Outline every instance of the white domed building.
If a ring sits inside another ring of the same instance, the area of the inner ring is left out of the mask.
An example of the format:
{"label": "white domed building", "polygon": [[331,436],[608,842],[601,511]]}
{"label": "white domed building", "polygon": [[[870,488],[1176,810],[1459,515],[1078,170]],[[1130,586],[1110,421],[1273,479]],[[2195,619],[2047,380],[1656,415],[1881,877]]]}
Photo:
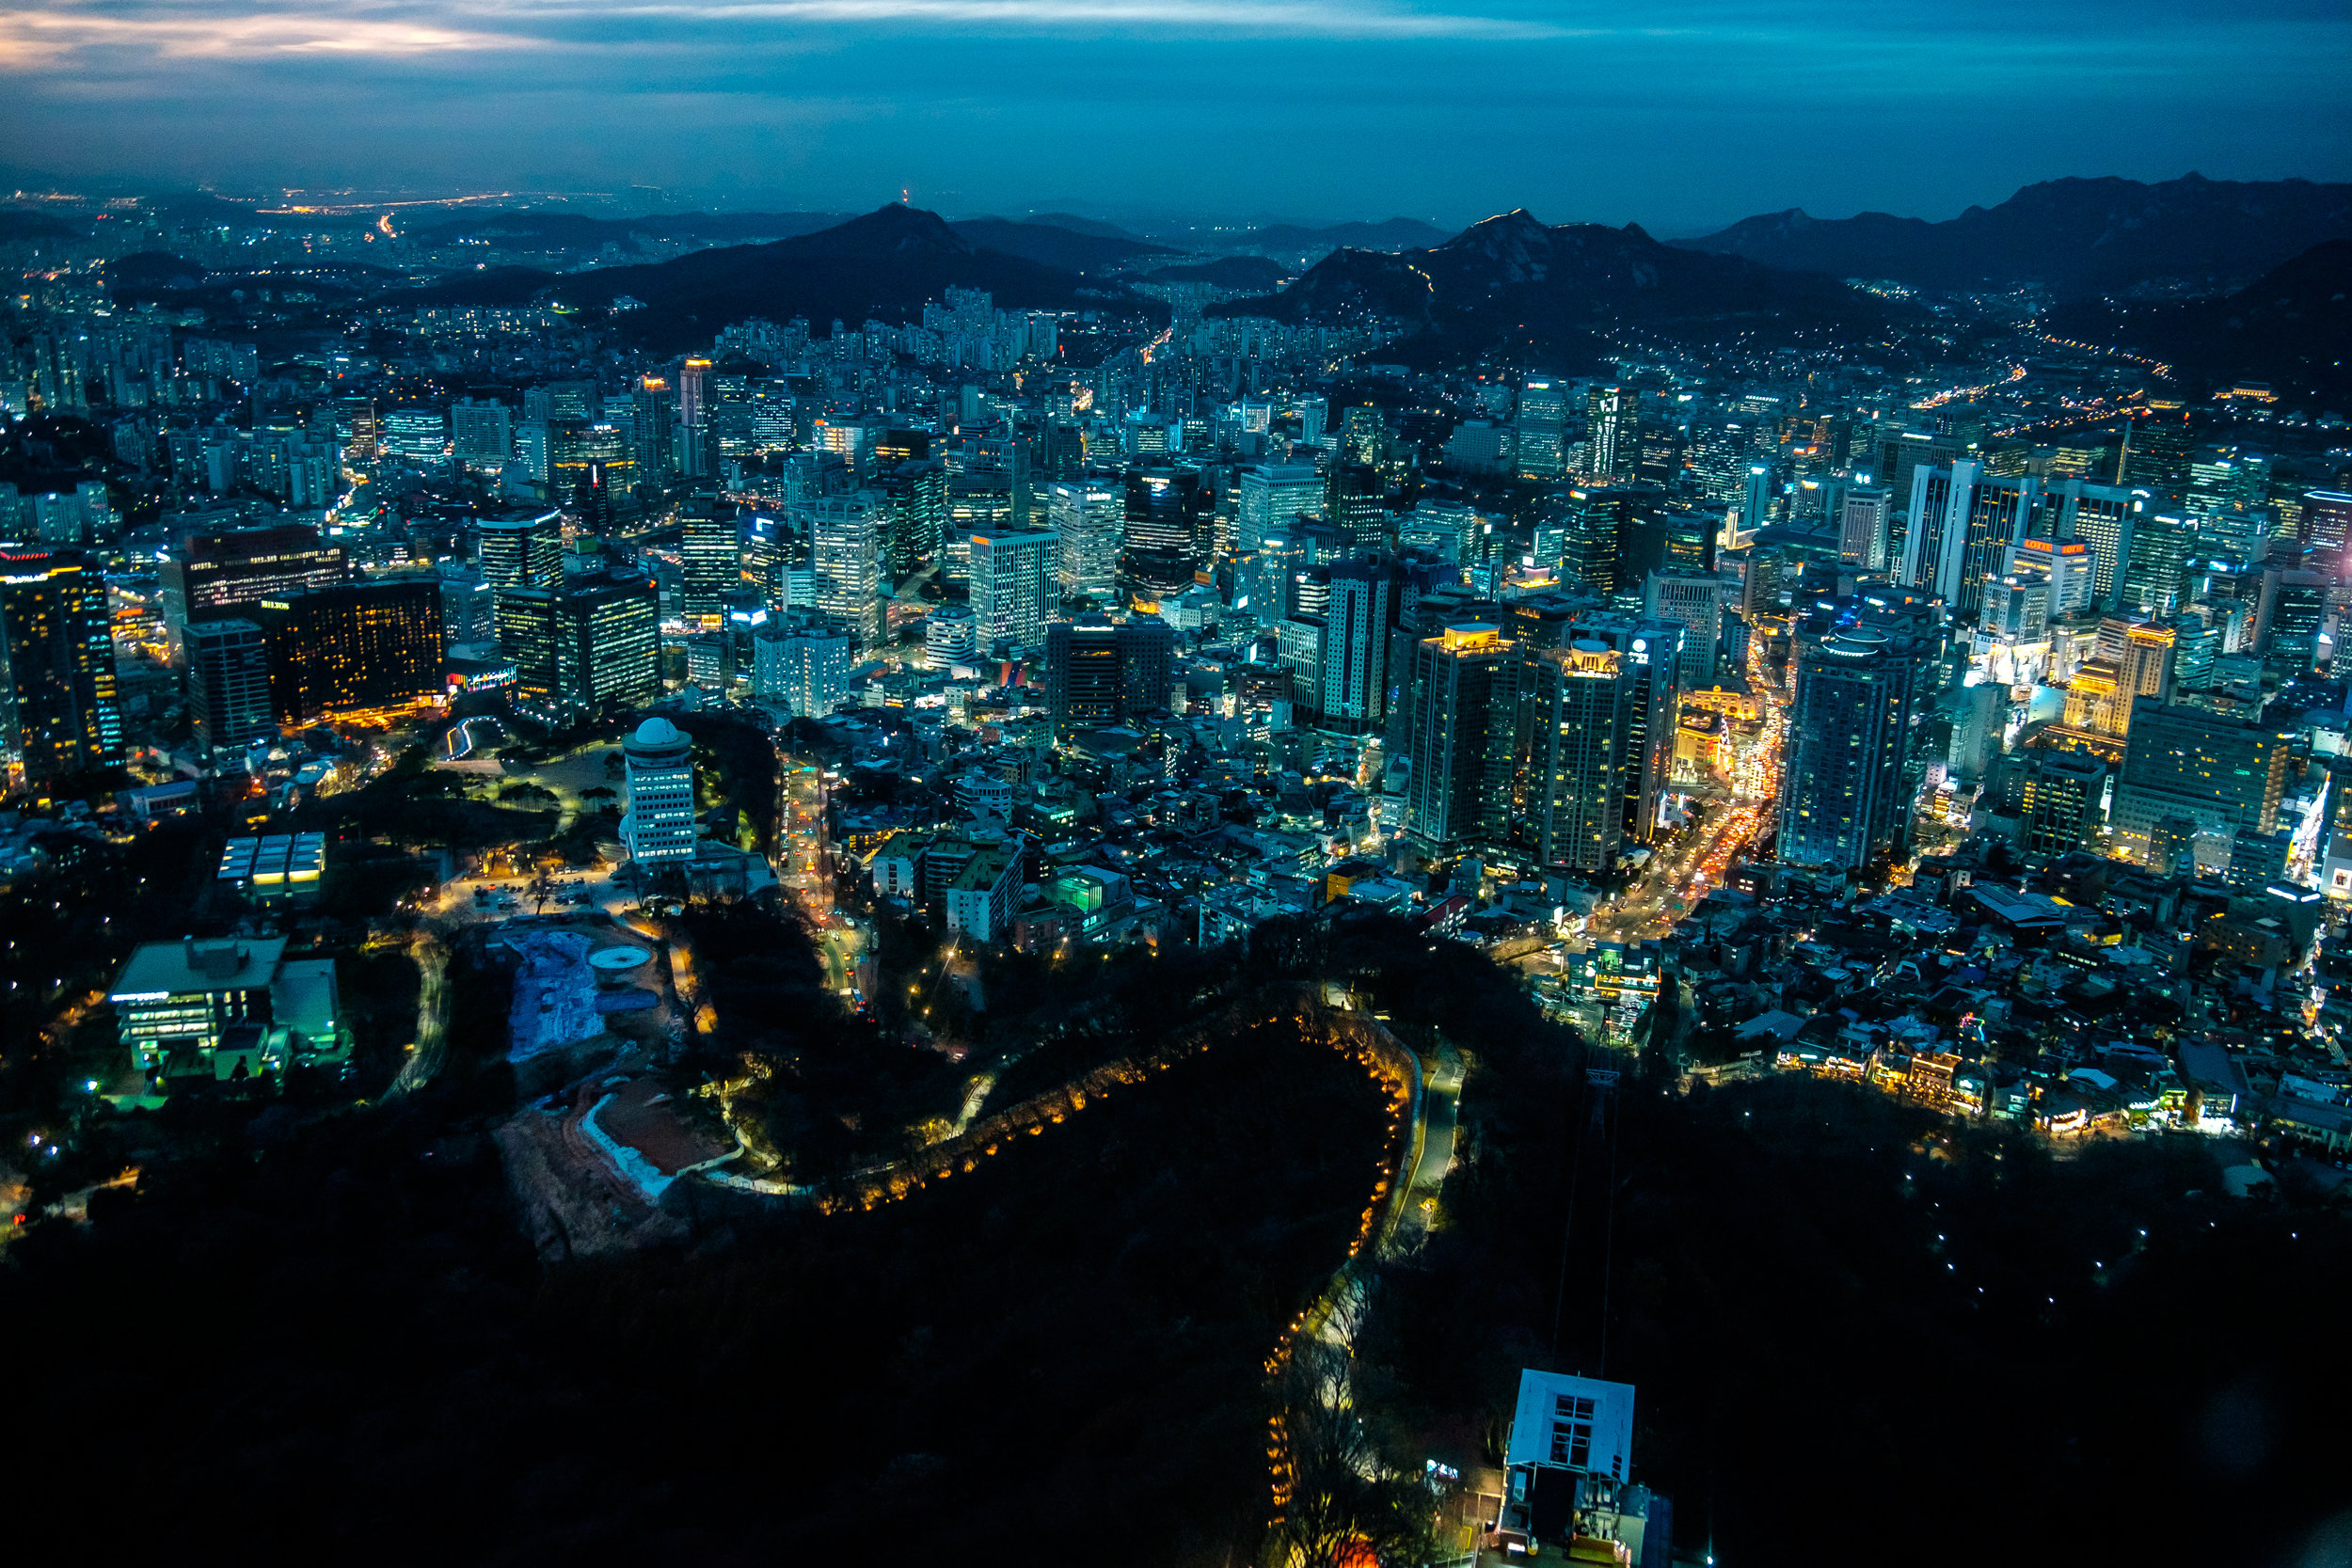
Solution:
{"label": "white domed building", "polygon": [[696,853],[695,803],[691,738],[666,719],[656,715],[644,721],[624,745],[627,810],[620,823],[621,838],[632,860],[640,863],[691,863]]}

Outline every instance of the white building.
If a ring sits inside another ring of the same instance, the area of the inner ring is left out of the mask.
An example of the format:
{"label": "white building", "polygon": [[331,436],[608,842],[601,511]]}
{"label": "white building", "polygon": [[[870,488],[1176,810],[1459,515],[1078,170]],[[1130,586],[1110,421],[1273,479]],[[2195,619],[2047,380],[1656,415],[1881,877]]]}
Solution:
{"label": "white building", "polygon": [[854,654],[850,637],[836,632],[771,626],[754,633],[754,695],[786,702],[797,717],[822,717],[832,714],[846,697]]}
{"label": "white building", "polygon": [[1046,621],[1057,607],[1053,589],[1059,537],[1051,531],[992,530],[972,535],[970,560],[970,598],[976,643],[992,648],[1001,641],[1026,647],[1042,644]]}
{"label": "white building", "polygon": [[691,739],[667,720],[657,716],[644,721],[624,747],[627,811],[621,821],[621,836],[633,861],[647,863],[691,862],[695,853],[695,804]]}

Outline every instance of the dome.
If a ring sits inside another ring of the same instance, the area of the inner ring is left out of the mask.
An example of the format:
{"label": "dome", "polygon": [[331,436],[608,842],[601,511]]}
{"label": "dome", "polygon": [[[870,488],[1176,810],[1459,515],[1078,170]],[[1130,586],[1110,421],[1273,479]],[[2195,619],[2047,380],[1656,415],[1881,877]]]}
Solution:
{"label": "dome", "polygon": [[644,721],[636,730],[632,737],[632,744],[648,748],[664,748],[686,744],[686,737],[669,720],[655,715]]}

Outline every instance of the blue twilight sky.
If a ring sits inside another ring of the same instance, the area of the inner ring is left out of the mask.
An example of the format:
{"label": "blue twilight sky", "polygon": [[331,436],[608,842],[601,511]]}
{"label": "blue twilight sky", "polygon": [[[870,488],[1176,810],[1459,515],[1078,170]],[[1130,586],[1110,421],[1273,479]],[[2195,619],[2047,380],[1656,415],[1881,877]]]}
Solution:
{"label": "blue twilight sky", "polygon": [[1450,224],[1522,204],[1549,221],[1635,219],[1669,236],[1792,205],[1827,216],[1870,208],[1939,218],[2052,176],[2352,179],[2352,8],[2334,0],[1820,0],[1803,7],[1732,0],[1597,5],[1520,0],[14,0],[0,8],[0,158],[15,169],[268,185],[604,190],[648,183],[706,203],[854,209],[899,196],[958,214],[1087,202],[1110,213],[1317,219],[1412,214]]}

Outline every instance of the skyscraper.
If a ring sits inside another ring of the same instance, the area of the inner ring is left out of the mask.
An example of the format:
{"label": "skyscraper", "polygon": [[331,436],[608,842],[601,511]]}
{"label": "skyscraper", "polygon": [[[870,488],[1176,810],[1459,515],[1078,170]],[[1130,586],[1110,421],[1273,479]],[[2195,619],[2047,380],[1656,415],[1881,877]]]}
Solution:
{"label": "skyscraper", "polygon": [[433,580],[413,579],[348,584],[260,603],[257,617],[267,638],[272,711],[281,726],[293,728],[326,718],[409,708],[441,700],[446,693],[444,636],[439,588]]}
{"label": "skyscraper", "polygon": [[795,503],[802,528],[812,540],[812,559],[818,608],[850,632],[861,650],[869,653],[884,645],[887,636],[886,607],[881,594],[879,525],[882,517],[869,492],[850,496],[822,497]]}
{"label": "skyscraper", "polygon": [[1062,544],[1057,532],[1040,530],[995,530],[972,535],[970,546],[970,596],[976,641],[992,647],[1001,641],[1033,648],[1043,641],[1045,625],[1056,604],[1055,569]]}
{"label": "skyscraper", "polygon": [[1591,388],[1587,402],[1585,472],[1597,480],[1629,477],[1639,458],[1640,412],[1638,388],[1611,385]]}
{"label": "skyscraper", "polygon": [[347,575],[346,554],[342,544],[322,541],[317,526],[288,524],[191,533],[168,546],[158,574],[167,638],[175,663],[182,662],[184,629],[191,622],[233,615],[262,600],[341,584]]}
{"label": "skyscraper", "polygon": [[2030,754],[2023,788],[2021,845],[2027,854],[2056,857],[2088,846],[2101,819],[2109,773],[2105,762],[2093,754],[2076,751],[2037,750]]}
{"label": "skyscraper", "polygon": [[1440,634],[1411,645],[1413,711],[1408,726],[1409,768],[1405,822],[1406,835],[1432,853],[1450,852],[1481,838],[1498,838],[1507,828],[1521,657],[1518,646],[1502,637],[1497,624],[1467,622],[1447,626]]}
{"label": "skyscraper", "polygon": [[1202,500],[1199,470],[1171,465],[1151,465],[1129,471],[1125,480],[1125,547],[1121,569],[1124,587],[1138,601],[1153,601],[1174,594],[1192,585],[1198,565],[1197,527]]}
{"label": "skyscraper", "polygon": [[73,551],[0,551],[0,756],[9,785],[40,784],[114,765],[121,759],[121,736],[106,591],[96,563]]}
{"label": "skyscraper", "polygon": [[1884,567],[1892,509],[1892,490],[1883,486],[1868,486],[1847,490],[1839,508],[1839,558],[1842,562],[1878,571]]}
{"label": "skyscraper", "polygon": [[1857,629],[1802,650],[1788,725],[1778,813],[1780,859],[1793,863],[1855,869],[1892,850],[1907,831],[1910,806],[1904,785],[1913,695],[1912,658],[1882,633]]}
{"label": "skyscraper", "polygon": [[856,657],[850,637],[837,631],[771,625],[754,634],[754,689],[756,696],[782,700],[796,716],[822,717],[833,713],[847,695],[849,673]]}
{"label": "skyscraper", "polygon": [[1124,525],[1124,490],[1115,476],[1082,474],[1050,483],[1046,488],[1046,520],[1059,539],[1057,577],[1060,594],[1067,598],[1090,597],[1106,602],[1115,596],[1119,558]]}
{"label": "skyscraper", "polygon": [[1311,464],[1255,464],[1241,467],[1236,480],[1237,548],[1246,554],[1258,550],[1268,536],[1285,534],[1302,516],[1314,513],[1325,503],[1324,483]]}
{"label": "skyscraper", "polygon": [[723,612],[722,595],[741,585],[741,530],[732,503],[707,502],[687,507],[681,528],[683,614],[690,623],[714,622]]}
{"label": "skyscraper", "polygon": [[558,725],[598,714],[630,711],[653,702],[661,690],[659,590],[652,578],[632,577],[586,579],[561,589],[526,589],[500,594],[496,611],[501,655],[516,664],[516,703],[522,708]]}
{"label": "skyscraper", "polygon": [[2152,832],[2161,820],[2176,815],[2204,827],[2249,828],[2263,833],[2274,832],[2298,733],[2147,697],[2137,702],[2111,816],[2116,849],[2126,857],[2148,864]]}
{"label": "skyscraper", "polygon": [[478,559],[484,580],[495,591],[556,585],[561,582],[564,543],[562,513],[555,511],[530,511],[495,518],[481,518],[474,521]]}
{"label": "skyscraper", "polygon": [[1100,613],[1090,613],[1049,624],[1045,631],[1048,709],[1057,733],[1065,736],[1111,725],[1167,708],[1173,673],[1173,629],[1157,617],[1140,617],[1118,623]]}
{"label": "skyscraper", "polygon": [[711,369],[711,360],[691,356],[683,361],[679,374],[677,422],[677,472],[689,478],[707,478],[713,471],[714,446],[706,405],[706,380]]}
{"label": "skyscraper", "polygon": [[1519,472],[1526,477],[1540,480],[1557,480],[1565,474],[1566,387],[1553,377],[1529,377],[1519,387],[1517,426],[1517,444]]}
{"label": "skyscraper", "polygon": [[1542,865],[1602,872],[1613,866],[1626,846],[1622,780],[1626,742],[1626,695],[1621,675],[1622,656],[1597,639],[1579,639],[1565,646],[1540,650],[1528,661],[1529,747],[1515,791],[1514,834]]}
{"label": "skyscraper", "polygon": [[1678,657],[1678,687],[1685,691],[1708,686],[1716,677],[1724,609],[1739,598],[1741,586],[1736,578],[1709,572],[1668,570],[1650,573],[1644,586],[1644,614],[1646,619],[1673,622],[1684,628]]}
{"label": "skyscraper", "polygon": [[246,617],[198,622],[186,629],[190,716],[197,736],[206,746],[217,749],[238,746],[273,729],[267,642],[262,627]]}

